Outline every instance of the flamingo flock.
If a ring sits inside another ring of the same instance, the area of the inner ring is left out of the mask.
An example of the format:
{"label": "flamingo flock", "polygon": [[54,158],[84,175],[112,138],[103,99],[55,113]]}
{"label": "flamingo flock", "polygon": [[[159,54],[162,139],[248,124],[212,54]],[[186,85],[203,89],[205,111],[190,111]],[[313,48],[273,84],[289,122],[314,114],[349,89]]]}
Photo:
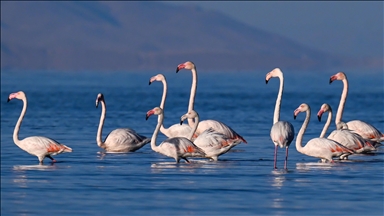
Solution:
{"label": "flamingo flock", "polygon": [[[159,107],[155,107],[146,113],[146,120],[153,115],[158,115],[158,120],[151,139],[141,135],[131,128],[118,128],[111,131],[103,142],[102,135],[103,126],[106,116],[106,103],[103,93],[98,93],[96,100],[96,109],[101,103],[101,113],[100,120],[96,135],[96,144],[107,153],[117,153],[134,152],[149,143],[153,151],[174,159],[177,164],[182,159],[189,163],[189,158],[206,158],[213,161],[219,161],[218,157],[224,154],[242,142],[246,144],[247,142],[242,136],[229,126],[222,122],[212,119],[200,120],[198,112],[194,108],[197,85],[197,72],[195,64],[190,61],[177,65],[176,73],[184,69],[192,71],[192,82],[187,114],[180,116],[180,121],[167,128],[163,125],[165,113],[165,103],[167,95],[167,83],[164,74],[158,74],[150,78],[149,85],[155,81],[163,82],[163,93]],[[332,121],[332,109],[330,105],[324,102],[317,114],[318,120],[321,121],[322,115],[328,111],[328,117],[320,136],[311,139],[303,146],[302,140],[309,123],[312,108],[304,102],[294,110],[294,120],[302,112],[306,113],[305,119],[296,137],[296,150],[302,154],[312,157],[318,158],[323,162],[335,163],[334,158],[342,160],[348,160],[348,156],[355,154],[368,153],[376,150],[384,140],[384,134],[373,126],[361,120],[353,120],[345,123],[341,120],[348,92],[348,82],[346,74],[341,71],[330,77],[329,83],[338,80],[343,81],[343,89],[335,120],[336,130],[332,131],[326,139],[325,135]],[[23,107],[13,133],[13,141],[18,147],[30,154],[36,156],[41,164],[46,157],[55,162],[57,161],[51,156],[63,153],[72,152],[71,148],[51,138],[40,136],[32,136],[19,140],[18,136],[21,124],[27,109],[27,98],[23,90],[9,95],[8,102],[15,98],[23,101]],[[283,73],[278,67],[266,74],[265,80],[267,85],[271,78],[279,78],[280,84],[274,110],[273,123],[270,130],[270,137],[275,147],[274,154],[274,169],[277,169],[277,155],[278,147],[286,149],[284,169],[287,169],[288,149],[295,137],[295,131],[293,125],[288,121],[280,120],[280,110],[284,86],[284,78]],[[156,143],[159,131],[168,138],[157,145]],[[189,124],[182,124],[186,119]]]}

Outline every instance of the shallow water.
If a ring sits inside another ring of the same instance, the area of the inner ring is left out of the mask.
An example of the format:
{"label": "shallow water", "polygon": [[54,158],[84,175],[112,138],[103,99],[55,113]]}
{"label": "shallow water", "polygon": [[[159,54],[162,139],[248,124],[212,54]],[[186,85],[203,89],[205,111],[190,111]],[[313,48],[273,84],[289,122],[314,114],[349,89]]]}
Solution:
{"label": "shallow water", "polygon": [[[200,72],[195,107],[201,119],[214,119],[222,121],[229,125],[247,140],[249,144],[240,144],[214,162],[203,159],[191,159],[191,164],[184,163],[176,164],[173,159],[153,152],[148,144],[135,153],[113,154],[103,154],[95,139],[101,108],[95,108],[96,95],[100,92],[104,93],[107,106],[107,115],[103,132],[103,138],[112,130],[119,127],[129,127],[150,138],[157,122],[157,117],[150,117],[146,122],[144,116],[148,110],[159,105],[163,86],[159,81],[148,85],[149,78],[159,72],[137,73],[108,73],[10,72],[4,71],[1,76],[1,213],[5,215],[33,215],[50,213],[56,215],[79,214],[98,215],[143,215],[310,215],[328,214],[357,215],[383,215],[384,188],[383,183],[384,146],[371,155],[353,155],[348,161],[331,164],[318,163],[318,159],[298,153],[293,143],[289,149],[288,170],[283,170],[285,149],[278,150],[278,170],[273,169],[274,146],[269,136],[279,81],[275,78],[265,85],[265,72],[220,74]],[[303,112],[293,121],[293,112],[303,101],[312,107],[312,117],[304,137],[304,142],[319,136],[325,120],[318,122],[316,114],[322,104],[328,102],[336,112],[342,88],[340,80],[329,85],[329,77],[335,73],[298,74],[286,72],[284,92],[280,119],[289,121],[293,124],[297,134],[305,117]],[[372,124],[384,132],[384,111],[383,77],[381,73],[371,76],[364,74],[348,74],[350,89],[343,117],[344,121],[360,119]],[[23,89],[28,98],[28,109],[18,137],[41,135],[53,138],[73,148],[74,152],[53,156],[58,162],[52,165],[46,157],[44,165],[38,165],[37,157],[28,154],[17,147],[12,140],[13,129],[22,108],[22,102],[18,100],[6,101],[9,94]],[[177,74],[173,71],[164,73],[168,81],[168,96],[165,107],[165,126],[176,124],[187,110],[191,79],[190,71],[182,70]],[[158,143],[166,138],[160,133]],[[335,129],[333,121],[328,133]]]}

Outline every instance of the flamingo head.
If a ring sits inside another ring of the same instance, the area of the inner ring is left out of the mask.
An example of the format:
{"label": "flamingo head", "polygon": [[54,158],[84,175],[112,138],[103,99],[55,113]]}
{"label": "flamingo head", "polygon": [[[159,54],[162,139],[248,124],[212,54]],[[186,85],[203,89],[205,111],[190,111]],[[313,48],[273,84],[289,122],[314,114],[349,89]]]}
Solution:
{"label": "flamingo head", "polygon": [[150,110],[146,113],[146,120],[148,120],[148,118],[152,115],[159,115],[163,113],[163,111],[160,107],[156,107]]}
{"label": "flamingo head", "polygon": [[348,130],[348,125],[344,122],[341,121],[336,124],[336,129],[339,130]]}
{"label": "flamingo head", "polygon": [[11,93],[8,98],[7,101],[8,102],[14,98],[19,99],[21,99],[26,98],[25,93],[23,91],[19,91],[15,93]]}
{"label": "flamingo head", "polygon": [[156,81],[160,81],[165,80],[165,79],[164,75],[160,74],[156,74],[158,75],[151,77],[149,81],[149,86],[152,82]]}
{"label": "flamingo head", "polygon": [[279,68],[275,68],[275,69],[266,74],[266,81],[265,79],[266,85],[270,79],[270,78],[275,77],[282,77],[282,72]]}
{"label": "flamingo head", "polygon": [[296,119],[296,117],[300,112],[304,112],[308,110],[309,109],[309,105],[308,105],[304,103],[300,105],[294,112],[294,119]]}
{"label": "flamingo head", "polygon": [[196,111],[192,110],[189,111],[185,114],[182,116],[181,115],[180,124],[181,126],[182,124],[185,119],[192,119],[198,116],[198,113]]}
{"label": "flamingo head", "polygon": [[328,104],[324,103],[321,107],[319,111],[318,112],[317,117],[318,115],[318,120],[321,121],[321,116],[322,118],[323,113],[327,112],[331,110],[330,106]]}
{"label": "flamingo head", "polygon": [[177,73],[182,69],[187,69],[189,70],[196,69],[196,68],[193,62],[189,61],[186,62],[181,64],[180,63],[177,67],[176,72]]}
{"label": "flamingo head", "polygon": [[331,76],[329,81],[330,85],[333,81],[338,80],[342,80],[346,79],[346,76],[344,72],[340,72],[336,73],[337,74]]}
{"label": "flamingo head", "polygon": [[104,101],[104,97],[102,93],[100,93],[97,95],[96,102],[96,108],[97,108],[100,101]]}

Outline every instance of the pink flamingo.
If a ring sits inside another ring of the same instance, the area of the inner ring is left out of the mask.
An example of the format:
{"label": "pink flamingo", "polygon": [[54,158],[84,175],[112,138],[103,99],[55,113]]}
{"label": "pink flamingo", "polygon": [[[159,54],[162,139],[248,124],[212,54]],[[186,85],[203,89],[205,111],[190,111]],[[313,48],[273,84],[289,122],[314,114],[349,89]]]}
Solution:
{"label": "pink flamingo", "polygon": [[353,151],[345,147],[336,141],[325,138],[314,138],[307,142],[307,143],[303,148],[302,143],[303,136],[308,125],[311,114],[310,106],[304,103],[303,102],[294,112],[294,120],[300,112],[306,112],[306,117],[300,130],[296,138],[296,147],[297,151],[303,154],[321,159],[322,162],[329,162],[333,163],[333,157],[339,157],[342,155],[346,155],[353,154]]}
{"label": "pink flamingo", "polygon": [[104,142],[102,140],[102,131],[105,119],[106,111],[106,105],[103,93],[98,93],[96,101],[96,109],[101,102],[102,109],[96,139],[98,146],[104,149],[109,153],[118,152],[133,152],[141,148],[145,145],[151,141],[150,139],[137,133],[133,129],[127,128],[119,128],[114,130],[109,133]]}
{"label": "pink flamingo", "polygon": [[13,134],[13,140],[16,145],[23,150],[29,153],[29,154],[37,156],[40,164],[43,164],[44,157],[47,157],[53,161],[51,162],[57,162],[51,155],[56,155],[62,153],[68,152],[72,152],[71,148],[56,141],[52,139],[46,137],[40,136],[33,136],[29,137],[19,140],[18,135],[21,124],[22,121],[26,112],[27,106],[27,99],[25,94],[22,90],[18,92],[10,94],[7,101],[8,102],[14,98],[18,99],[23,101],[23,107],[19,118],[16,124]]}
{"label": "pink flamingo", "polygon": [[[222,134],[223,134],[232,139],[238,139],[245,143],[247,143],[247,141],[241,136],[237,133],[231,128],[223,123],[219,121],[213,120],[204,120],[200,122],[198,127],[193,137],[193,139],[194,139],[200,135],[201,133],[210,128]],[[186,62],[178,65],[176,71],[176,73],[182,69],[186,69],[191,70],[192,74],[192,83],[190,96],[188,110],[193,110],[194,108],[194,101],[196,92],[197,84],[197,73],[195,65],[190,60]],[[193,124],[193,119],[188,119],[188,123],[191,128]]]}
{"label": "pink flamingo", "polygon": [[[211,127],[200,134],[193,142],[197,146],[202,149],[205,153],[207,158],[211,158],[213,161],[217,161],[219,156],[228,152],[232,148],[242,142],[238,139],[232,139],[223,134],[214,131]],[[194,124],[199,124],[199,116],[197,112],[193,110],[191,110],[184,114],[181,118],[180,124],[182,124],[185,119],[194,119]],[[193,137],[189,137],[190,140]]]}
{"label": "pink flamingo", "polygon": [[[353,120],[346,123],[347,124],[349,129],[352,130],[363,137],[364,139],[368,139],[377,142],[378,145],[380,145],[379,143],[384,141],[384,134],[377,129],[373,126],[372,125],[360,120]],[[341,80],[343,83],[343,90],[342,92],[340,101],[335,120],[336,125],[341,121],[345,104],[348,92],[348,82],[346,74],[343,72],[339,72],[334,75],[333,74],[330,78],[329,84],[336,80]]]}
{"label": "pink flamingo", "polygon": [[273,125],[270,132],[270,136],[275,146],[274,159],[274,168],[277,169],[276,165],[277,157],[277,152],[278,146],[281,148],[286,148],[286,154],[284,168],[287,169],[288,149],[290,145],[294,138],[294,127],[290,122],[286,121],[279,121],[280,115],[280,109],[282,97],[282,93],[284,88],[284,79],[282,71],[278,68],[276,68],[270,72],[266,74],[266,85],[271,77],[278,77],[280,80],[280,85],[278,94],[275,106],[273,122]]}
{"label": "pink flamingo", "polygon": [[[376,150],[370,142],[364,139],[359,135],[349,130],[345,129],[338,129],[331,132],[331,134],[326,138],[333,140],[334,140],[346,147],[353,150],[357,153],[369,152],[372,151]],[[325,137],[326,132],[328,129],[330,125],[332,118],[332,110],[329,104],[325,103],[321,106],[321,107],[317,115],[320,122],[322,117],[323,113],[328,112],[328,117],[323,129],[320,135],[320,139],[321,138]],[[339,158],[342,159],[346,159],[348,158],[343,155]],[[345,126],[341,125],[339,125],[343,127]],[[339,124],[341,123],[340,121]]]}
{"label": "pink flamingo", "polygon": [[[152,115],[158,115],[158,123],[152,136],[151,141],[151,146],[152,150],[159,153],[164,155],[175,159],[176,163],[179,163],[180,159],[184,159],[188,163],[190,163],[187,157],[205,157],[204,151],[195,145],[188,139],[184,137],[177,137],[169,138],[164,141],[157,146],[156,145],[156,141],[158,133],[163,122],[164,118],[163,110],[159,107],[155,107],[147,112],[146,116],[146,120]],[[197,125],[193,127],[190,136],[191,138],[197,127]]]}
{"label": "pink flamingo", "polygon": [[[169,138],[176,137],[184,137],[188,138],[189,135],[192,129],[190,126],[186,125],[175,124],[168,128],[164,128],[163,123],[160,128],[160,132],[161,132],[166,136]],[[151,77],[149,81],[149,86],[152,82],[157,81],[161,81],[163,84],[163,93],[160,105],[160,107],[164,112],[164,107],[167,95],[167,84],[165,76],[161,74],[158,74],[158,75]]]}

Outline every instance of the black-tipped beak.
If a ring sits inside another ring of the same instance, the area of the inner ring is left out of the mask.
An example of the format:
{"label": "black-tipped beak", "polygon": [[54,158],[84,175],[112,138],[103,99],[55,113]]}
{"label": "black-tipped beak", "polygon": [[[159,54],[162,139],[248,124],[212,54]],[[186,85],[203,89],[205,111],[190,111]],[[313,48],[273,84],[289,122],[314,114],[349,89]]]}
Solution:
{"label": "black-tipped beak", "polygon": [[178,68],[177,66],[176,73],[178,73],[180,69],[179,70],[179,66]]}
{"label": "black-tipped beak", "polygon": [[149,81],[149,85],[151,85],[151,81]]}
{"label": "black-tipped beak", "polygon": [[265,80],[265,83],[268,84],[268,80]]}
{"label": "black-tipped beak", "polygon": [[319,122],[321,122],[321,116],[320,115],[316,116],[318,117]]}
{"label": "black-tipped beak", "polygon": [[8,102],[11,100],[8,98],[7,101]]}
{"label": "black-tipped beak", "polygon": [[330,77],[329,84],[331,84],[333,82],[331,78]]}
{"label": "black-tipped beak", "polygon": [[180,122],[180,125],[184,124],[183,123],[182,119]]}
{"label": "black-tipped beak", "polygon": [[294,115],[294,119],[296,119],[296,115]]}
{"label": "black-tipped beak", "polygon": [[148,120],[149,116],[149,115],[146,114],[146,120]]}

